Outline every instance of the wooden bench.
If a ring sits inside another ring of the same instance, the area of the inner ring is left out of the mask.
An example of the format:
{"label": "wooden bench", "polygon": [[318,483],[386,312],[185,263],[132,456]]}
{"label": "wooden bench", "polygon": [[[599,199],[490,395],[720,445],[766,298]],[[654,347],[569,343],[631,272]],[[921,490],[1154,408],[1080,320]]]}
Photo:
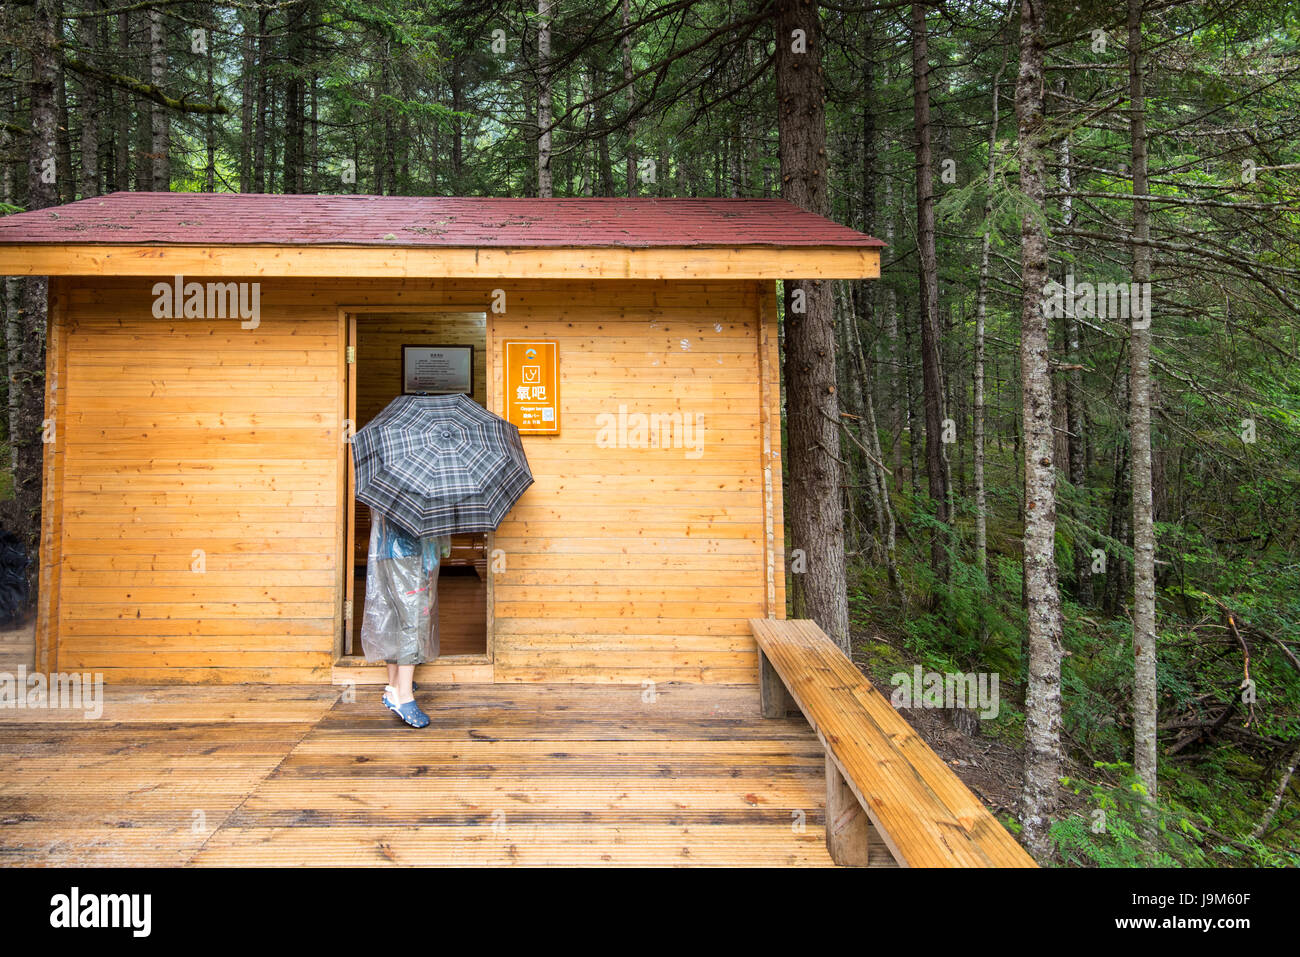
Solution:
{"label": "wooden bench", "polygon": [[1035,867],[1035,862],[951,770],[816,624],[807,620],[750,619],[760,653],[760,690],[764,717],[782,717],[799,710],[817,734],[826,752],[826,844],[833,861],[844,866],[866,866],[870,823],[901,866]]}

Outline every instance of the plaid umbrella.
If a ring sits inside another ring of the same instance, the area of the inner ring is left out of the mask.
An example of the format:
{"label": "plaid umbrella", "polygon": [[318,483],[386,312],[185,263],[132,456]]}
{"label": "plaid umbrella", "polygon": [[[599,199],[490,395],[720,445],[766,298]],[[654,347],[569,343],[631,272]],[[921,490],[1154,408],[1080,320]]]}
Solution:
{"label": "plaid umbrella", "polygon": [[394,400],[351,439],[356,473],[356,497],[415,537],[494,530],[533,480],[516,427],[462,394],[440,396],[403,395]]}

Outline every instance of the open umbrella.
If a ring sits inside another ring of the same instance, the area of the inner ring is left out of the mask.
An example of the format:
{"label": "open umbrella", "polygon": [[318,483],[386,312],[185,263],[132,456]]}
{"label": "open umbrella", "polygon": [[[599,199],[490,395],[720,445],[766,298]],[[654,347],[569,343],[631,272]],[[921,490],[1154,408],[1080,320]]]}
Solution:
{"label": "open umbrella", "polygon": [[415,537],[494,530],[533,480],[516,427],[462,394],[440,396],[403,395],[395,399],[352,438],[356,478],[356,497]]}

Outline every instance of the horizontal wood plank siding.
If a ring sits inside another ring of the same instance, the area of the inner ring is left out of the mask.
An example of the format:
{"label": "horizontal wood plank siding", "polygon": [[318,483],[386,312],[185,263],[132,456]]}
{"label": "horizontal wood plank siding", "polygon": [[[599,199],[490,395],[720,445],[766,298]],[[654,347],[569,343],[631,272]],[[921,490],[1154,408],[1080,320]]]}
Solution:
{"label": "horizontal wood plank siding", "polygon": [[[494,407],[500,412],[503,338],[557,338],[562,374],[562,434],[524,438],[537,482],[494,536],[506,566],[494,579],[496,681],[755,682],[758,662],[747,619],[765,614],[769,602],[762,433],[764,399],[779,457],[779,394],[759,389],[759,375],[775,376],[775,315],[759,338],[759,296],[769,283],[688,281],[267,280],[262,283],[260,323],[242,330],[237,320],[154,319],[151,279],[71,279],[66,291],[64,440],[55,642],[61,667],[100,671],[115,681],[328,681],[334,660],[339,596],[340,308],[429,307],[490,313]],[[620,404],[628,415],[703,417],[702,447],[627,448],[599,440],[603,414],[618,419]],[[781,548],[779,461],[774,463],[775,542]],[[506,313],[492,316],[493,289],[505,291]],[[205,551],[206,572],[190,571],[195,548]],[[774,574],[783,605],[782,561],[778,552]]]}
{"label": "horizontal wood plank siding", "polygon": [[[493,318],[497,401],[504,395],[502,339],[555,339],[561,354],[561,434],[523,438],[537,481],[497,531],[494,545],[504,553],[507,570],[495,576],[495,664],[497,681],[756,681],[757,656],[736,618],[748,607],[761,615],[765,596],[758,347],[757,296],[752,282],[689,287],[683,284],[621,288],[612,296],[596,296],[578,286],[568,304],[508,299],[507,312]],[[637,434],[638,416],[659,415],[658,428]],[[697,449],[692,433],[677,432],[678,424],[703,422]],[[644,438],[670,447],[636,447]]]}
{"label": "horizontal wood plank siding", "polygon": [[338,322],[334,309],[296,315],[263,300],[259,326],[243,330],[238,319],[154,319],[151,283],[72,281],[66,328],[65,457],[59,609],[59,666],[64,670],[103,672],[107,681],[326,681],[332,665],[337,594],[338,465],[341,434],[338,418]]}

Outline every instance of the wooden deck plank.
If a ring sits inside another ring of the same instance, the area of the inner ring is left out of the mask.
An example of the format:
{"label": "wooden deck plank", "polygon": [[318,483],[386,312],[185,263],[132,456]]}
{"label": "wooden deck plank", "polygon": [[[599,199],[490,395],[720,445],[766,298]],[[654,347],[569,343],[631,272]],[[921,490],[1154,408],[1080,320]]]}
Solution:
{"label": "wooden deck plank", "polygon": [[[39,712],[7,711],[0,741],[0,865],[417,865],[825,866],[823,749],[802,719],[764,721],[754,685],[659,684],[651,697],[641,685],[562,684],[424,685],[417,694],[434,723],[418,732],[404,727],[377,703],[375,689],[316,686],[107,687],[103,720],[44,720]],[[894,866],[879,841],[872,865]]]}
{"label": "wooden deck plank", "polygon": [[234,722],[309,722],[321,719],[339,698],[340,689],[318,685],[193,685],[135,686],[104,683],[101,716],[88,722],[85,708],[61,709],[0,708],[0,725],[26,725],[38,723],[90,723],[95,727],[114,722],[150,723],[163,722],[183,723]]}
{"label": "wooden deck plank", "polygon": [[660,825],[544,825],[510,824],[494,829],[492,825],[433,827],[315,827],[226,829],[206,845],[193,863],[205,865],[346,866],[426,865],[432,862],[457,866],[499,866],[517,864],[532,866],[830,866],[819,828],[808,827],[804,834],[791,834],[788,828],[723,825]]}

